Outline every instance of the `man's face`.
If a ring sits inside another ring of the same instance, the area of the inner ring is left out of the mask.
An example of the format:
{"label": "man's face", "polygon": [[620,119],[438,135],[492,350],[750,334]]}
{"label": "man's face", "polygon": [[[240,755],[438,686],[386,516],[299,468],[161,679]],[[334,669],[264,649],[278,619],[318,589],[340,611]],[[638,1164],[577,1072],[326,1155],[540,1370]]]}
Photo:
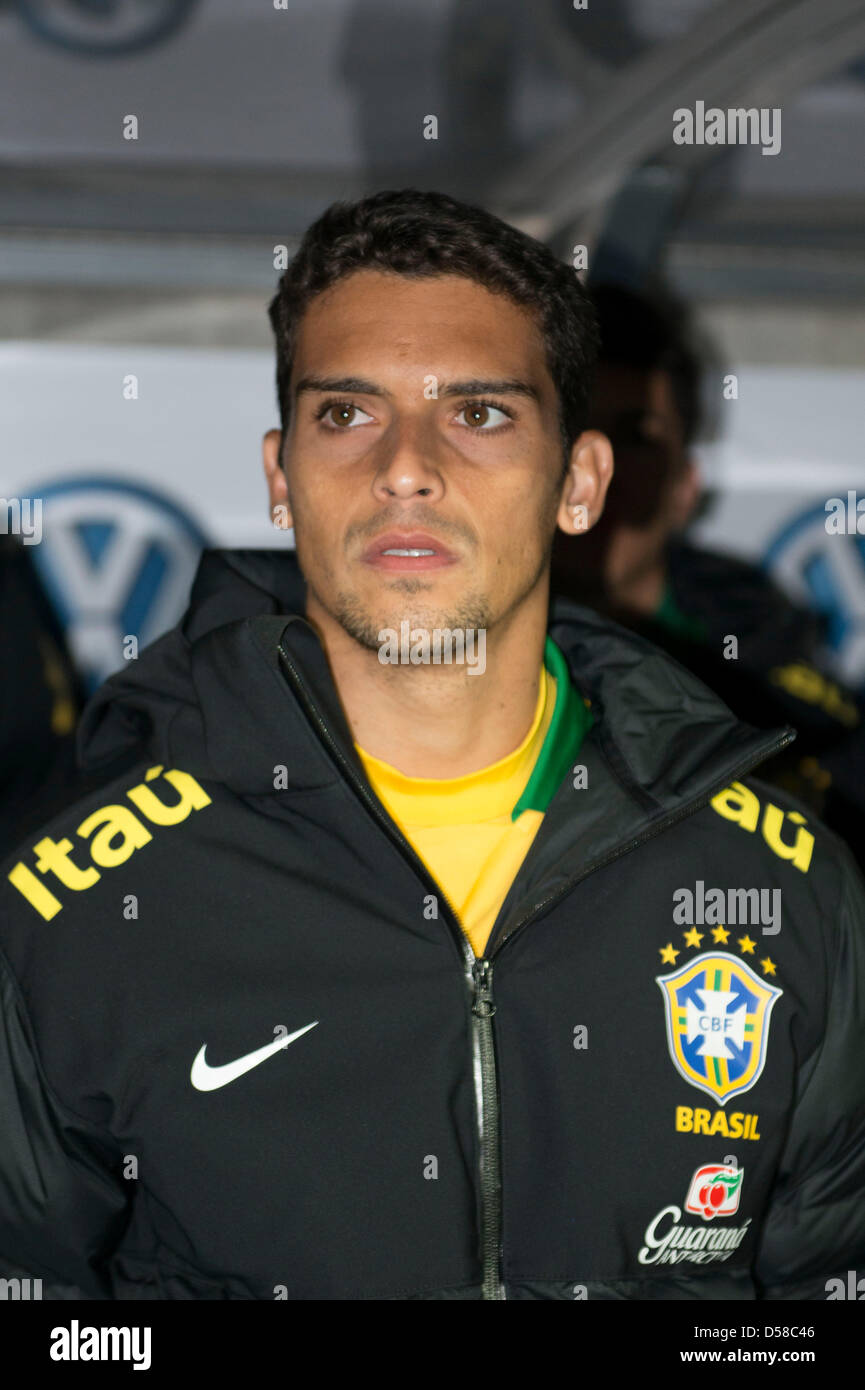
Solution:
{"label": "man's face", "polygon": [[[600,362],[595,376],[590,411],[592,423],[607,434],[620,448],[653,446],[666,458],[668,472],[684,461],[685,445],[682,422],[676,401],[670,375],[662,369],[649,369],[617,363]],[[617,489],[622,481],[618,476]]]}
{"label": "man's face", "polygon": [[307,584],[309,618],[336,622],[365,647],[379,649],[379,632],[408,619],[413,627],[493,629],[532,597],[546,596],[549,552],[562,492],[562,450],[556,390],[546,365],[542,336],[529,313],[461,275],[415,279],[364,269],[342,279],[311,302],[300,324],[292,373],[292,415],[282,455],[299,563]]}

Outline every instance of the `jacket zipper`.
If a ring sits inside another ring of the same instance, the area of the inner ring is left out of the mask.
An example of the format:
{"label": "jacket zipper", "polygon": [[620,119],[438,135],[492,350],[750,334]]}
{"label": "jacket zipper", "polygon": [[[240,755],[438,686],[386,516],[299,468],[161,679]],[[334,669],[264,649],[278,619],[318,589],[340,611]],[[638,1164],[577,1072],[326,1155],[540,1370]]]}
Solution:
{"label": "jacket zipper", "polygon": [[474,994],[472,1007],[475,1060],[476,1106],[480,1135],[481,1221],[481,1248],[483,1273],[482,1300],[505,1300],[506,1296],[502,1275],[501,1225],[501,1161],[499,1128],[500,1112],[492,1017],[497,1010],[492,995],[493,960],[485,958],[476,958],[473,966]]}
{"label": "jacket zipper", "polygon": [[502,1271],[502,1223],[499,1089],[492,1018],[497,1009],[492,994],[493,959],[516,934],[588,876],[626,854],[709,803],[716,792],[792,742],[796,735],[790,730],[766,750],[747,759],[726,774],[722,782],[622,846],[603,856],[540,902],[503,937],[490,956],[477,958],[452,904],[407,839],[399,831],[342,752],[316,708],[296,668],[280,642],[278,649],[281,662],[298,690],[307,713],[351,785],[392,842],[396,844],[423,881],[434,890],[433,896],[444,899],[448,924],[461,955],[471,999],[473,1059],[476,1121],[480,1155],[482,1300],[506,1300]]}
{"label": "jacket zipper", "polygon": [[606,866],[704,806],[725,786],[792,742],[795,736],[792,732],[782,736],[765,752],[751,756],[729,772],[719,786],[672,813],[637,837],[590,864],[587,868],[534,906],[496,945],[490,957],[476,958],[472,971],[475,984],[473,1007],[476,1042],[475,1070],[481,1140],[481,1185],[482,1199],[481,1244],[483,1259],[482,1299],[506,1299],[502,1271],[500,1118],[492,1018],[497,1009],[492,994],[493,960],[510,940],[549,906],[564,896],[592,873]]}
{"label": "jacket zipper", "polygon": [[453,905],[409,842],[400,832],[342,752],[315,706],[297,669],[280,642],[278,652],[284,669],[297,689],[307,714],[349,782],[391,841],[395,843],[421,879],[445,905],[445,919],[460,953],[471,1002],[473,1077],[481,1188],[481,1253],[483,1273],[482,1299],[505,1299],[505,1293],[501,1275],[501,1203],[499,1129],[499,1104],[494,1039],[491,1019],[496,1009],[491,996],[492,961],[476,956]]}

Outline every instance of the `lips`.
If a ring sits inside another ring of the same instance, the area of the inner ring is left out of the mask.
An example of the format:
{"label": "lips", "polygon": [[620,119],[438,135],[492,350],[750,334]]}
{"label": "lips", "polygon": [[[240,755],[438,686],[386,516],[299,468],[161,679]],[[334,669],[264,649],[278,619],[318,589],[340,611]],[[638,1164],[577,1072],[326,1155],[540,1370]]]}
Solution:
{"label": "lips", "polygon": [[[383,570],[399,569],[424,570],[438,568],[455,563],[459,557],[432,534],[420,531],[401,532],[391,531],[380,535],[366,548],[361,558],[367,564]],[[406,554],[387,554],[388,551],[408,551],[433,552],[412,555]]]}

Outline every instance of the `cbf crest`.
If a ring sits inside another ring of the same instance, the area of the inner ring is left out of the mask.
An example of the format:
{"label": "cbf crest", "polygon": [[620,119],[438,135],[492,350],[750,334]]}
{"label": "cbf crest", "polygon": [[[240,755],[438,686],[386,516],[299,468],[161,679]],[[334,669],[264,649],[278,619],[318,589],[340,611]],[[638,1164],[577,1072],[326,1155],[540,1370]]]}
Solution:
{"label": "cbf crest", "polygon": [[745,962],[723,951],[694,957],[675,971],[656,978],[664,996],[668,1047],[675,1066],[686,1081],[715,1098],[722,1106],[732,1097],[751,1089],[761,1075],[766,1057],[771,1010],[783,991],[762,981]]}

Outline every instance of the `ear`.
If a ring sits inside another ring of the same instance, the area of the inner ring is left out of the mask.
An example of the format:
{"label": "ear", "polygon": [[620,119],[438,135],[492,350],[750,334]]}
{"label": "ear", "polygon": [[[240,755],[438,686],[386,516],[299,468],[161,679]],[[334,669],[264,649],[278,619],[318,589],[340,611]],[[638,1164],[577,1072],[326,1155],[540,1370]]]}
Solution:
{"label": "ear", "polygon": [[596,430],[589,430],[580,435],[572,447],[567,475],[564,482],[557,518],[558,525],[566,534],[571,535],[587,531],[598,521],[602,513],[607,492],[614,470],[612,446],[607,436]]}
{"label": "ear", "polygon": [[674,485],[671,494],[671,518],[676,529],[683,529],[690,519],[697,505],[701,491],[701,480],[697,466],[691,459],[687,459],[680,476]]}
{"label": "ear", "polygon": [[282,432],[274,428],[265,433],[262,443],[263,465],[268,489],[271,519],[274,525],[281,529],[293,529],[293,522],[289,502],[286,476],[281,466],[280,459],[282,440]]}

